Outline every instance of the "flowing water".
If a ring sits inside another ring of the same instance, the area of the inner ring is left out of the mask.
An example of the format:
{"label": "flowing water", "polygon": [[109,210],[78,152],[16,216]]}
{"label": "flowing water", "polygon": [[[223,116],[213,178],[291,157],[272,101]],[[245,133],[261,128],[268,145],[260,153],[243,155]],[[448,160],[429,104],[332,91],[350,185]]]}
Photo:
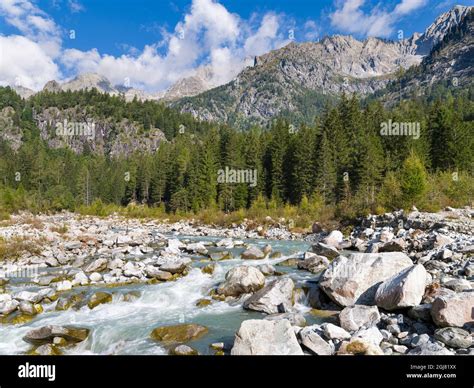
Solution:
{"label": "flowing water", "polygon": [[[277,259],[251,260],[242,260],[239,255],[244,248],[235,248],[230,250],[234,255],[234,259],[218,262],[213,275],[205,274],[198,268],[208,263],[203,263],[196,257],[193,262],[193,266],[188,275],[173,282],[167,282],[154,285],[137,284],[103,290],[114,293],[112,303],[99,305],[91,311],[86,305],[79,310],[55,311],[55,303],[46,306],[45,311],[26,324],[12,325],[0,325],[0,354],[23,354],[31,348],[22,338],[29,329],[51,324],[60,325],[73,325],[92,329],[88,339],[66,352],[72,354],[167,354],[167,350],[149,338],[152,329],[159,326],[183,323],[199,323],[209,328],[208,335],[190,344],[202,354],[213,354],[208,345],[214,342],[223,342],[232,343],[235,333],[243,320],[263,317],[260,313],[243,310],[241,301],[233,304],[217,301],[204,308],[196,307],[196,301],[208,296],[209,290],[223,281],[226,273],[232,267],[244,264],[249,265],[276,264],[299,252],[305,252],[309,246],[306,242],[297,241],[245,240],[246,243],[252,243],[260,247],[268,244],[272,245],[273,251],[281,252],[283,256]],[[277,270],[292,278],[297,286],[315,279],[315,275],[308,272],[278,265]],[[119,292],[129,292],[140,291],[139,299],[129,302],[123,301]],[[308,322],[315,321],[304,302],[296,303],[297,310],[304,314]],[[217,241],[222,238],[179,236],[180,240],[193,241]],[[92,292],[102,290],[99,286],[81,288]]]}

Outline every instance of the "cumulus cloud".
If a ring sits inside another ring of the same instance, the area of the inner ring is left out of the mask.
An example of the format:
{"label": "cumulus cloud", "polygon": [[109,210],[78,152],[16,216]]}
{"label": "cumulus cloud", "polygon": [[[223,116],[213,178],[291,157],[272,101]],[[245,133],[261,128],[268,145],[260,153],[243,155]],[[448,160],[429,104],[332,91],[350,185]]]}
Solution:
{"label": "cumulus cloud", "polygon": [[0,36],[0,85],[5,86],[23,86],[35,90],[42,88],[45,83],[50,80],[59,78],[60,75],[58,67],[40,45],[23,36],[14,35],[10,36]]}
{"label": "cumulus cloud", "polygon": [[6,22],[20,31],[22,35],[39,44],[45,51],[49,55],[54,58],[59,55],[61,46],[60,30],[52,18],[40,9],[30,1],[26,0],[2,0],[0,3],[0,15]]}
{"label": "cumulus cloud", "polygon": [[[282,17],[272,13],[265,14],[259,22],[242,20],[239,15],[230,13],[223,5],[213,0],[194,0],[189,11],[175,27],[172,33],[164,32],[164,40],[156,44],[146,46],[141,53],[133,55],[129,53],[118,57],[98,53],[96,49],[85,53],[77,50],[65,50],[62,62],[68,69],[76,73],[87,72],[95,72],[106,76],[114,83],[121,83],[128,79],[133,86],[150,90],[163,90],[181,78],[192,75],[200,66],[206,65],[211,67],[213,76],[210,81],[217,86],[230,81],[243,69],[249,57],[253,57],[282,46],[288,42],[282,30]],[[165,54],[160,54],[159,48],[166,47]]]}
{"label": "cumulus cloud", "polygon": [[393,11],[388,11],[378,4],[369,11],[365,12],[361,9],[365,3],[365,0],[345,0],[336,2],[337,9],[330,15],[331,25],[345,32],[369,36],[387,37],[391,35],[393,31],[393,25],[398,19],[420,8],[426,4],[427,0],[403,0],[394,7]]}

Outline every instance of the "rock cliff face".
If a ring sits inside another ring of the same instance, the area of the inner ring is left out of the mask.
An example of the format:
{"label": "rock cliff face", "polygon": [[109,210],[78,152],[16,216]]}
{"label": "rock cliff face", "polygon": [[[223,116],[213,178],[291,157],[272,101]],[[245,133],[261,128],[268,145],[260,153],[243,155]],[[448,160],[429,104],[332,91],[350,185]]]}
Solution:
{"label": "rock cliff face", "polygon": [[[126,156],[134,152],[153,152],[157,150],[161,142],[166,141],[166,137],[160,129],[154,128],[145,131],[141,125],[124,119],[119,122],[115,122],[109,119],[98,119],[88,115],[85,108],[79,107],[61,110],[55,107],[51,107],[35,114],[35,122],[40,131],[40,137],[47,142],[48,146],[55,149],[66,147],[72,149],[75,153],[80,154],[87,150],[95,154],[112,156]],[[22,145],[23,130],[15,124],[13,119],[15,111],[10,106],[0,111],[0,139],[6,140],[15,151]]]}
{"label": "rock cliff face", "polygon": [[443,39],[446,34],[453,26],[458,25],[461,21],[474,7],[466,7],[457,5],[447,12],[440,15],[426,30],[415,42],[417,49],[417,53],[421,55],[428,55],[432,47]]}

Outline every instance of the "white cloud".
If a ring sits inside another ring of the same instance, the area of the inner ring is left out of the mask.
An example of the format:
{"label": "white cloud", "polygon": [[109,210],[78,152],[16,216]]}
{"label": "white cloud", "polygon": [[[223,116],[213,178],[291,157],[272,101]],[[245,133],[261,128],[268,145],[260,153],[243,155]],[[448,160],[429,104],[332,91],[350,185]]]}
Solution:
{"label": "white cloud", "polygon": [[43,49],[40,45],[23,36],[13,35],[4,37],[0,35],[0,85],[5,86],[9,85],[14,86],[22,86],[36,90],[43,87],[46,82],[52,79],[56,79],[60,76],[58,68],[51,58]]}
{"label": "white cloud", "polygon": [[[213,0],[194,0],[189,12],[175,27],[173,33],[165,32],[163,42],[146,46],[142,52],[137,55],[127,54],[117,57],[99,54],[96,50],[81,52],[77,50],[65,50],[62,61],[66,67],[76,73],[87,72],[95,72],[106,76],[114,83],[120,83],[129,78],[133,86],[150,90],[163,90],[181,78],[191,75],[200,65],[211,65],[214,75],[211,83],[218,85],[228,82],[236,76],[245,66],[246,58],[262,54],[288,43],[281,30],[281,17],[271,13],[264,15],[259,24],[242,20],[238,15],[228,12],[224,6]],[[161,55],[159,49],[162,45],[168,49]]]}
{"label": "white cloud", "polygon": [[316,40],[319,37],[320,33],[320,29],[316,22],[313,20],[309,20],[307,21],[306,21],[303,27],[303,31],[305,39],[305,40],[312,41]]}
{"label": "white cloud", "polygon": [[54,57],[59,54],[61,45],[60,30],[52,18],[40,9],[30,1],[26,0],[0,0],[0,17],[3,17],[6,22],[19,30],[25,36],[31,40],[38,43],[50,56]]}
{"label": "white cloud", "polygon": [[332,26],[337,28],[344,32],[352,33],[369,36],[387,37],[393,33],[393,24],[400,18],[420,8],[426,4],[427,0],[403,0],[395,6],[391,12],[383,9],[381,4],[378,4],[369,11],[365,12],[361,9],[366,0],[346,0],[336,2],[337,9],[330,16]]}
{"label": "white cloud", "polygon": [[[163,31],[162,41],[147,45],[141,51],[131,50],[125,54],[117,57],[93,49],[86,51],[75,49],[66,49],[62,47],[60,29],[50,17],[28,0],[0,0],[0,16],[22,33],[30,44],[22,43],[25,50],[34,51],[32,58],[40,57],[40,62],[29,65],[35,76],[27,80],[28,84],[37,89],[42,87],[41,83],[53,78],[61,80],[65,76],[58,71],[58,64],[70,75],[88,72],[95,72],[105,76],[115,84],[121,84],[128,78],[132,85],[150,91],[163,90],[181,78],[193,74],[201,65],[211,65],[213,70],[213,84],[221,84],[229,81],[241,71],[249,57],[257,56],[284,45],[289,42],[283,28],[286,24],[283,16],[272,13],[258,16],[253,15],[250,20],[242,20],[239,15],[231,13],[221,4],[215,0],[193,0],[189,10],[171,32]],[[71,9],[80,10],[82,5],[76,0],[71,0],[67,3]],[[12,74],[1,69],[0,79],[12,80]],[[24,75],[23,67],[15,70]],[[16,41],[7,37],[11,50],[11,43]]]}

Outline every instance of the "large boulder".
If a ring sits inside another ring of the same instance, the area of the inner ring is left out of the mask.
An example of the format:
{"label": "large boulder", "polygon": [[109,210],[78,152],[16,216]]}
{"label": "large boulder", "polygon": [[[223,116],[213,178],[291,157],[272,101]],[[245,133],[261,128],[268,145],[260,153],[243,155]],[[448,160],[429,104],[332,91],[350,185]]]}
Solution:
{"label": "large boulder", "polygon": [[321,325],[321,329],[322,329],[326,338],[333,340],[346,340],[351,338],[351,336],[349,332],[348,332],[344,329],[331,323],[325,323]]}
{"label": "large boulder", "polygon": [[101,272],[107,269],[108,261],[107,259],[103,258],[99,258],[90,263],[85,269],[85,272],[90,273],[97,272]]}
{"label": "large boulder", "polygon": [[165,342],[178,343],[182,343],[198,339],[208,333],[208,329],[204,326],[192,323],[190,324],[186,324],[166,326],[159,327],[154,329],[151,333],[151,338],[157,341]]}
{"label": "large boulder", "polygon": [[323,239],[323,243],[336,248],[343,242],[344,237],[342,233],[343,232],[337,231],[339,230],[333,230],[328,236]]}
{"label": "large boulder", "polygon": [[65,339],[67,343],[76,343],[84,341],[88,337],[89,329],[75,327],[65,326],[49,325],[28,331],[23,338],[23,340],[31,344],[36,345],[42,345],[48,343],[53,343],[54,338],[59,337]]}
{"label": "large boulder", "polygon": [[231,351],[231,355],[304,355],[296,337],[295,332],[288,320],[283,319],[281,320],[249,320],[243,321],[235,337],[234,345]]}
{"label": "large boulder", "polygon": [[354,305],[345,308],[340,312],[339,317],[340,326],[344,329],[348,331],[355,331],[361,328],[367,328],[372,326],[376,324],[380,321],[380,315],[377,306]]}
{"label": "large boulder", "polygon": [[288,312],[293,307],[293,300],[294,282],[289,278],[281,278],[273,281],[250,297],[244,302],[243,307],[246,309],[263,312],[267,314],[271,314]]}
{"label": "large boulder", "polygon": [[421,355],[425,356],[434,355],[453,355],[453,353],[438,343],[434,343],[434,342],[429,341],[427,342],[422,344],[416,347],[408,352],[408,355]]}
{"label": "large boulder", "polygon": [[373,305],[375,302],[374,297],[380,283],[397,274],[404,269],[412,266],[413,264],[409,257],[403,253],[397,252],[392,252],[388,253],[354,253],[347,256],[340,256],[334,260],[328,268],[322,275],[320,282],[320,286],[327,295],[335,302],[343,306],[348,306],[356,304],[360,304]]}
{"label": "large boulder", "polygon": [[417,306],[421,303],[425,290],[427,275],[425,268],[420,263],[411,267],[405,269],[383,282],[378,288],[375,297],[375,299],[377,306],[386,310],[394,310],[402,308]]}
{"label": "large boulder", "polygon": [[164,271],[163,271],[157,267],[150,265],[148,265],[145,269],[146,275],[147,277],[156,279],[160,281],[166,281],[170,280],[174,277],[173,276],[170,272]]}
{"label": "large boulder", "polygon": [[463,291],[465,292],[456,293],[449,295],[438,297],[432,304],[431,315],[434,322],[441,327],[461,327],[467,324],[474,324],[474,291]]}
{"label": "large boulder", "polygon": [[251,266],[237,266],[228,271],[225,277],[225,281],[220,285],[217,291],[219,294],[227,296],[232,296],[236,297],[242,294],[253,293],[264,287],[265,283],[265,277],[261,271],[255,267]]}
{"label": "large boulder", "polygon": [[306,270],[313,273],[317,273],[322,271],[328,267],[330,263],[330,262],[326,257],[314,254],[313,253],[310,257],[306,258],[303,260],[299,261],[297,265],[298,269]]}
{"label": "large boulder", "polygon": [[244,251],[241,255],[241,258],[245,260],[257,260],[262,259],[265,257],[265,253],[257,247],[255,246],[250,246],[249,248]]}

